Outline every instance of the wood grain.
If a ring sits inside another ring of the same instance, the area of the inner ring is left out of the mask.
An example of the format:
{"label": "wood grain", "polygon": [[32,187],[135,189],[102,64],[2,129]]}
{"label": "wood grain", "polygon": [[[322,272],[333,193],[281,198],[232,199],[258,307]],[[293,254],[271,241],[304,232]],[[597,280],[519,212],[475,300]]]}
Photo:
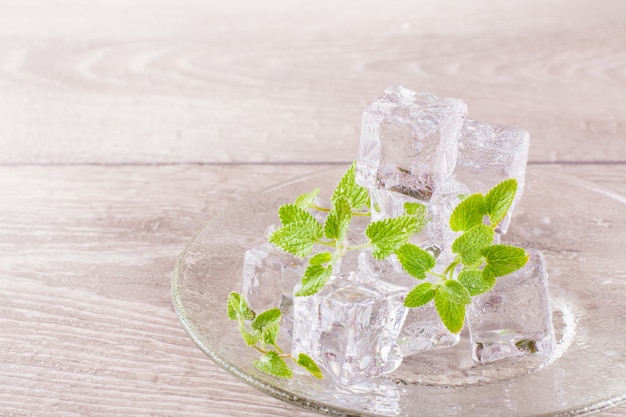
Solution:
{"label": "wood grain", "polygon": [[330,2],[313,5],[300,0],[287,3],[273,0],[253,5],[249,2],[161,1],[61,1],[3,2],[0,8],[0,120],[0,141],[4,146],[0,158],[2,163],[175,162],[226,162],[345,161],[353,159],[362,109],[389,84],[403,84],[414,89],[462,98],[469,104],[472,118],[526,127],[534,139],[530,158],[536,161],[600,161],[626,155],[623,137],[626,121],[623,93],[626,82],[626,3],[621,1],[561,0],[501,3],[485,0],[464,3],[416,1],[393,2],[348,0],[338,6]]}

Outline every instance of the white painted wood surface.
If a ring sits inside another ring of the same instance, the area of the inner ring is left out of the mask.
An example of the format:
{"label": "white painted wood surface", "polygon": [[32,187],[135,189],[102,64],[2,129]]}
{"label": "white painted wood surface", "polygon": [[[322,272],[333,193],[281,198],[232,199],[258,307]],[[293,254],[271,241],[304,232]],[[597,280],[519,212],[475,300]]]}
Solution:
{"label": "white painted wood surface", "polygon": [[[378,1],[310,2],[298,1],[52,0],[2,0],[0,12],[0,416],[311,416],[316,415],[263,395],[223,371],[201,353],[185,335],[170,305],[170,277],[177,256],[194,232],[229,203],[253,191],[333,163],[351,161],[356,153],[360,113],[365,105],[391,83],[465,99],[474,118],[528,128],[532,136],[531,162],[549,164],[550,170],[583,176],[626,197],[626,3],[620,0],[594,1]],[[626,405],[600,414],[604,417],[626,417]]]}

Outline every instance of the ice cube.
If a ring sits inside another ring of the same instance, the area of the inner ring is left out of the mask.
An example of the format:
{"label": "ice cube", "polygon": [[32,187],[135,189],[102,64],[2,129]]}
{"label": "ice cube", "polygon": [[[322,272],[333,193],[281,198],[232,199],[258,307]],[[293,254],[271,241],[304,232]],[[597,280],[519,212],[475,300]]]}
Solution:
{"label": "ice cube", "polygon": [[390,87],[363,112],[360,145],[357,163],[357,181],[360,185],[370,188],[381,188],[402,193],[422,201],[429,201],[438,184],[452,174],[456,162],[458,139],[462,125],[467,113],[467,106],[460,100],[449,98],[440,98],[428,93],[417,93],[402,87]]}
{"label": "ice cube", "polygon": [[404,303],[405,289],[355,272],[332,276],[321,291],[311,296],[294,298],[293,354],[308,353],[338,384],[349,385],[358,384],[392,371],[401,363],[402,356],[396,342],[406,314]]}
{"label": "ice cube", "polygon": [[464,184],[474,193],[484,193],[500,182],[508,178],[515,178],[518,182],[518,191],[514,202],[507,216],[500,224],[497,231],[501,233],[505,233],[510,222],[511,213],[521,197],[524,187],[525,171],[528,157],[529,135],[525,130],[511,127],[490,124],[468,119],[464,124],[458,144],[458,156],[454,172],[456,179]]}
{"label": "ice cube", "polygon": [[255,312],[259,313],[271,308],[280,308],[283,316],[283,328],[287,334],[291,333],[293,310],[293,288],[301,279],[307,263],[302,259],[282,252],[269,243],[265,243],[258,247],[247,250],[244,256],[244,261],[242,277],[241,293],[248,304]]}
{"label": "ice cube", "polygon": [[[425,306],[409,309],[398,339],[398,343],[404,357],[431,349],[454,346],[459,342],[459,336],[450,332],[441,321],[434,305],[431,303]],[[360,271],[371,275],[379,279],[404,287],[407,292],[415,286],[423,282],[418,280],[402,270],[400,263],[394,255],[379,261],[374,259],[370,251],[364,250],[359,255],[358,261]]]}
{"label": "ice cube", "polygon": [[409,309],[409,311],[398,339],[398,343],[404,357],[432,349],[450,347],[455,345],[460,341],[460,336],[449,331],[442,322],[433,303],[432,302],[423,306]]}
{"label": "ice cube", "polygon": [[[437,348],[454,346],[459,342],[459,336],[450,332],[444,325],[439,317],[433,303],[421,307],[408,309],[407,315],[398,338],[398,343],[404,357],[424,351]],[[407,291],[425,281],[420,281],[402,270],[400,263],[394,255],[380,261],[375,260],[369,251],[362,251],[359,255],[359,266],[360,270],[375,276],[379,279],[404,287]]]}
{"label": "ice cube", "polygon": [[383,281],[409,289],[417,283],[416,279],[404,271],[400,263],[394,254],[382,260],[376,260],[373,256],[371,250],[365,249],[358,254],[358,270],[363,274],[374,277]]}
{"label": "ice cube", "polygon": [[547,282],[547,276],[544,257],[540,251],[529,251],[530,258],[526,266],[511,274],[498,278],[495,287],[490,291],[474,298],[468,310],[468,322],[474,359],[482,364],[508,357],[532,354],[551,356],[554,352],[556,345]]}

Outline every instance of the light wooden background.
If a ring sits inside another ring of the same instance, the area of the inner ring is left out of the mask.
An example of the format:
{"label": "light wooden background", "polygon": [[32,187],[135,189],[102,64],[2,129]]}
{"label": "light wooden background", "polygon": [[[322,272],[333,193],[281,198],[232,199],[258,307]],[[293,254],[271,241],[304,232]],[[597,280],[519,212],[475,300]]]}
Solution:
{"label": "light wooden background", "polygon": [[[551,170],[582,176],[626,196],[626,3],[622,0],[396,1],[204,0],[0,0],[0,416],[310,416],[314,414],[275,400],[236,380],[204,356],[184,333],[171,307],[170,278],[177,256],[193,233],[229,203],[262,188],[328,165],[352,161],[357,150],[360,113],[387,85],[396,84],[466,100],[472,118],[523,127],[532,132],[531,163],[545,165]],[[605,417],[626,417],[626,405],[601,414]]]}

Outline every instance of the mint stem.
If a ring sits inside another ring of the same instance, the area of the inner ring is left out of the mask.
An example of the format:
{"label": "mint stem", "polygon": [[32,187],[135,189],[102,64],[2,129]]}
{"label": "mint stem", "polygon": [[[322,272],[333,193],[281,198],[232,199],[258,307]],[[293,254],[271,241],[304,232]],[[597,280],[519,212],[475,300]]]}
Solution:
{"label": "mint stem", "polygon": [[449,275],[451,280],[452,276],[454,270],[459,263],[460,262],[460,258],[458,257],[459,256],[455,257],[454,261],[449,264],[444,271],[444,276],[442,276],[442,278],[446,279],[448,274]]}
{"label": "mint stem", "polygon": [[357,250],[361,250],[372,246],[370,242],[367,243],[355,246],[351,246],[347,247],[347,250],[350,251]]}
{"label": "mint stem", "polygon": [[314,243],[330,247],[335,248],[336,248],[337,243],[336,240],[329,241],[315,240]]}
{"label": "mint stem", "polygon": [[328,213],[329,211],[330,213],[330,209],[328,208],[323,207],[315,205],[311,205],[310,208],[320,211]]}
{"label": "mint stem", "polygon": [[268,352],[268,350],[262,349],[256,345],[252,345],[251,347],[256,350],[262,354],[267,354]]}
{"label": "mint stem", "polygon": [[444,280],[448,278],[447,277],[446,275],[437,273],[431,270],[428,270],[427,273],[431,275],[439,278]]}

